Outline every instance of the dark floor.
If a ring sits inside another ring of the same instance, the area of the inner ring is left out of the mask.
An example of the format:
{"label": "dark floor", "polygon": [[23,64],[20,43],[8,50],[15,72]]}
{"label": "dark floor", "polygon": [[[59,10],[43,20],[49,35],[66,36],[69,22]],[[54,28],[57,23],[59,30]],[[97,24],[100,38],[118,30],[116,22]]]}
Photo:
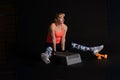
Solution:
{"label": "dark floor", "polygon": [[109,56],[107,60],[106,59],[98,60],[95,58],[90,58],[90,57],[87,59],[81,59],[83,60],[82,63],[76,64],[70,66],[62,65],[53,63],[46,65],[48,64],[43,63],[40,59],[38,60],[34,60],[34,57],[33,59],[23,58],[18,58],[17,65],[17,69],[16,73],[17,72],[16,76],[17,80],[120,80],[119,76],[120,68],[119,69],[120,65],[120,61],[119,63],[120,59],[119,56],[120,56],[119,52],[115,52],[117,53],[114,53],[114,55],[111,55],[109,52]]}

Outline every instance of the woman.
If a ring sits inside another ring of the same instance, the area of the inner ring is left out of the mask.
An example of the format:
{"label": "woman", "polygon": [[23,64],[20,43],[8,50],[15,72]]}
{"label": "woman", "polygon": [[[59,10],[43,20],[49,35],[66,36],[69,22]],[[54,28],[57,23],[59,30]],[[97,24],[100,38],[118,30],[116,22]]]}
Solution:
{"label": "woman", "polygon": [[[41,59],[47,64],[51,63],[50,62],[49,58],[53,55],[55,55],[57,50],[61,51],[65,51],[66,34],[68,29],[67,25],[64,23],[64,19],[65,15],[64,13],[60,13],[56,14],[56,16],[54,22],[52,23],[51,24],[48,30],[48,33],[46,41],[46,49],[45,53],[42,53],[41,55]],[[100,56],[98,57],[105,56],[98,53],[103,49],[104,46],[102,45],[93,47],[89,47],[81,45],[75,43],[71,43],[71,48],[75,48],[79,50],[88,51],[92,51],[95,56]]]}

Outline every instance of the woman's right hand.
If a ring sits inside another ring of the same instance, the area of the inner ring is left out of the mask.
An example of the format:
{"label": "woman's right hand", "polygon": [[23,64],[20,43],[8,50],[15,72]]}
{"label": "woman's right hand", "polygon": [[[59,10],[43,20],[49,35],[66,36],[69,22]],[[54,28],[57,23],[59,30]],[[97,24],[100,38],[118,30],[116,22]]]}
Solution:
{"label": "woman's right hand", "polygon": [[56,51],[54,51],[53,55],[56,55]]}

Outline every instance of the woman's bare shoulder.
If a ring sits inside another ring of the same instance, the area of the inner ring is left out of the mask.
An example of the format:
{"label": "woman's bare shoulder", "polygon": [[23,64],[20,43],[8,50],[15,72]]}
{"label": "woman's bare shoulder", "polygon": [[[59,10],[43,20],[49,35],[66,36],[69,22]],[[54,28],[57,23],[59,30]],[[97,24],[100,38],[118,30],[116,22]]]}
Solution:
{"label": "woman's bare shoulder", "polygon": [[66,24],[64,24],[64,29],[67,29],[68,28]]}
{"label": "woman's bare shoulder", "polygon": [[51,29],[55,29],[56,26],[55,23],[51,23],[50,28]]}

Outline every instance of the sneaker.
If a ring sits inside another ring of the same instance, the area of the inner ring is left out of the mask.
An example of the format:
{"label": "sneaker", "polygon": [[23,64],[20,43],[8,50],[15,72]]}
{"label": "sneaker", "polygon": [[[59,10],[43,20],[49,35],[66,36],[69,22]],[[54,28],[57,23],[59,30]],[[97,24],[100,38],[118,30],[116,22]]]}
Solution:
{"label": "sneaker", "polygon": [[104,47],[104,45],[100,45],[100,46],[93,47],[92,49],[94,54],[99,53]]}
{"label": "sneaker", "polygon": [[41,54],[41,59],[47,64],[51,63],[50,62],[50,61],[46,54],[44,53]]}

